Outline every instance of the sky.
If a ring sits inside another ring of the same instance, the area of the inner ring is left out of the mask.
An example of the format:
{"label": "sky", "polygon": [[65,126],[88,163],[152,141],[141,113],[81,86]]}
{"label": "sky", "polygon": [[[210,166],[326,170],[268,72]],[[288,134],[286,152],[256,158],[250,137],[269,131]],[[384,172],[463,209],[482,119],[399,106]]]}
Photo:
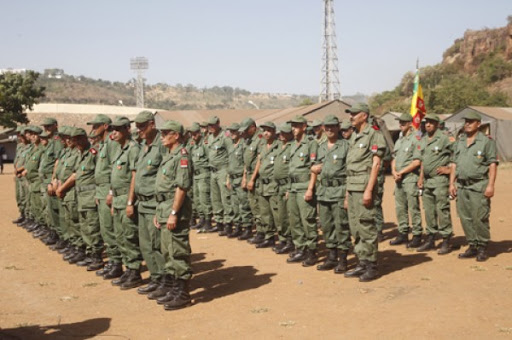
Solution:
{"label": "sky", "polygon": [[[197,87],[228,86],[237,87],[254,92],[318,95],[321,91],[323,0],[145,0],[89,0],[85,1],[53,0],[2,0],[0,6],[2,17],[0,24],[0,68],[26,68],[41,72],[47,68],[60,68],[70,75],[125,82],[136,76],[130,69],[130,58],[141,56],[148,58],[149,68],[144,75],[148,83],[191,84]],[[376,0],[334,0],[338,53],[342,96],[360,93],[369,95],[394,88],[406,72],[415,70],[416,58],[420,59],[420,66],[432,65],[441,62],[443,52],[468,29],[505,27],[508,15],[512,15],[512,0],[432,0],[428,1]]]}

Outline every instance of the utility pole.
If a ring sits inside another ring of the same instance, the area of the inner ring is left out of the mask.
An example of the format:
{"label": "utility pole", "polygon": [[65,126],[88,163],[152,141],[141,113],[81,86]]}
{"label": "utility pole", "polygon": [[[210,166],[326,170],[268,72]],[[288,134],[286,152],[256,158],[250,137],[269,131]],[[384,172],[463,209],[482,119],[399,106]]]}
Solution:
{"label": "utility pole", "polygon": [[333,4],[333,0],[324,0],[324,6],[323,45],[322,70],[321,68],[322,76],[321,85],[322,91],[319,97],[319,102],[328,101],[341,98],[337,50],[334,9]]}
{"label": "utility pole", "polygon": [[136,98],[136,106],[142,108],[144,107],[144,80],[143,76],[144,72],[148,69],[148,58],[143,57],[130,58],[130,65],[131,69],[135,71],[137,75],[135,90]]}

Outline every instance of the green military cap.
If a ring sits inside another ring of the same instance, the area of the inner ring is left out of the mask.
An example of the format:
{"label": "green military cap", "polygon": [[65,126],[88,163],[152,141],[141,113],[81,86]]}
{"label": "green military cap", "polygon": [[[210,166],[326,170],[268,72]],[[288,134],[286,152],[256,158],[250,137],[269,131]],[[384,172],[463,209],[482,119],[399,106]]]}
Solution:
{"label": "green military cap", "polygon": [[255,121],[251,118],[246,118],[241,122],[239,130],[241,132],[245,132],[250,126],[255,125]]}
{"label": "green military cap", "polygon": [[58,130],[58,134],[61,135],[69,135],[69,131],[68,126],[60,126]]}
{"label": "green military cap", "polygon": [[87,122],[87,125],[102,124],[111,124],[112,122],[112,120],[107,115],[103,114],[99,114],[95,116],[95,118],[91,121]]}
{"label": "green military cap", "polygon": [[317,119],[315,119],[311,124],[310,126],[313,127],[317,127],[322,125],[324,123],[321,120]]}
{"label": "green military cap", "polygon": [[266,122],[262,124],[260,124],[260,127],[265,127],[270,128],[276,130],[276,126],[273,122],[269,121]]}
{"label": "green military cap", "polygon": [[231,131],[238,131],[240,128],[240,124],[236,123],[232,123],[227,129]]}
{"label": "green military cap", "polygon": [[91,131],[88,136],[88,138],[95,138],[99,136],[95,134],[94,131]]}
{"label": "green military cap", "polygon": [[468,120],[474,120],[481,121],[482,119],[481,115],[475,111],[471,110],[464,115],[463,119]]}
{"label": "green military cap", "polygon": [[39,127],[38,126],[30,125],[25,128],[25,131],[29,131],[39,135],[40,134],[41,134],[43,130]]}
{"label": "green military cap", "polygon": [[338,117],[337,117],[333,115],[328,115],[324,118],[323,125],[339,125],[339,121]]}
{"label": "green military cap", "polygon": [[200,131],[200,127],[199,123],[195,122],[188,128],[190,129],[187,129],[191,132],[198,132]]}
{"label": "green military cap", "polygon": [[21,133],[23,133],[25,128],[25,126],[17,126],[16,131],[16,132]]}
{"label": "green military cap", "polygon": [[41,138],[48,138],[50,136],[47,131],[43,131],[40,135]]}
{"label": "green military cap", "polygon": [[199,124],[201,128],[202,127],[207,127],[208,126],[208,122],[206,121],[204,121]]}
{"label": "green military cap", "polygon": [[70,130],[69,135],[70,137],[87,136],[87,135],[86,131],[82,128],[73,127],[68,130]]}
{"label": "green military cap", "polygon": [[347,130],[353,127],[350,121],[348,120],[344,120],[341,122],[340,129],[343,130]]}
{"label": "green military cap", "polygon": [[286,123],[279,125],[279,133],[291,133],[291,124],[287,123]]}
{"label": "green military cap", "polygon": [[406,113],[403,113],[400,115],[401,116],[395,119],[401,121],[406,122],[412,122],[412,116],[410,114]]}
{"label": "green military cap", "polygon": [[363,103],[356,103],[356,104],[352,106],[352,107],[345,110],[346,113],[355,113],[364,112],[369,114],[370,112],[370,110],[367,104]]}
{"label": "green military cap", "polygon": [[149,111],[143,111],[139,113],[134,120],[135,123],[144,123],[150,121],[154,121],[154,114]]}
{"label": "green military cap", "polygon": [[43,126],[58,124],[57,120],[55,118],[49,117],[47,119],[46,117],[40,125]]}
{"label": "green military cap", "polygon": [[425,120],[430,120],[438,122],[440,122],[440,119],[438,115],[434,114],[430,113],[432,114],[428,114],[425,116]]}
{"label": "green military cap", "polygon": [[290,120],[290,123],[307,123],[307,119],[303,116],[302,115],[298,115],[296,116]]}
{"label": "green military cap", "polygon": [[308,133],[311,133],[313,130],[314,129],[310,126],[309,125],[306,129],[307,134]]}
{"label": "green military cap", "polygon": [[131,122],[127,117],[123,116],[119,117],[115,117],[117,118],[111,123],[111,126],[116,127],[128,126],[132,123]]}
{"label": "green military cap", "polygon": [[161,131],[172,131],[177,132],[181,134],[183,134],[183,126],[179,122],[172,120],[167,120],[169,121],[165,121],[161,127],[158,129]]}
{"label": "green military cap", "polygon": [[220,120],[217,116],[212,116],[208,119],[207,124],[208,125],[212,125],[219,124]]}

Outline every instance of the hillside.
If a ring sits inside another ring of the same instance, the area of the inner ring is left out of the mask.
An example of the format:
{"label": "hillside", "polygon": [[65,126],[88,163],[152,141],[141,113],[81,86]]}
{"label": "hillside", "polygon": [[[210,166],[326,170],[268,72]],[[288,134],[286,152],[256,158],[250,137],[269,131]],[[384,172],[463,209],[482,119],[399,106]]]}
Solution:
{"label": "hillside", "polygon": [[[496,106],[512,106],[512,16],[509,16],[507,26],[495,29],[467,30],[462,38],[456,40],[443,54],[443,61],[437,65],[420,68],[420,81],[422,85],[427,109],[428,112],[443,113],[453,113],[469,105]],[[407,112],[410,107],[413,87],[414,73],[410,72],[404,75],[400,83],[395,89],[375,95],[370,100],[370,105],[378,115],[388,111]]]}
{"label": "hillside", "polygon": [[[257,107],[261,109],[278,109],[311,104],[317,102],[317,97],[304,95],[286,94],[254,93],[241,89],[228,86],[216,86],[209,88],[198,88],[193,85],[171,85],[159,83],[145,86],[145,106],[154,108],[170,110],[205,109],[249,109]],[[47,69],[40,77],[38,83],[46,88],[46,97],[41,100],[42,103],[68,103],[117,105],[132,106],[136,105],[133,82],[126,83],[92,79],[82,76],[77,77],[65,74],[63,70],[57,69]],[[368,98],[360,93],[352,97],[343,98],[350,103]]]}

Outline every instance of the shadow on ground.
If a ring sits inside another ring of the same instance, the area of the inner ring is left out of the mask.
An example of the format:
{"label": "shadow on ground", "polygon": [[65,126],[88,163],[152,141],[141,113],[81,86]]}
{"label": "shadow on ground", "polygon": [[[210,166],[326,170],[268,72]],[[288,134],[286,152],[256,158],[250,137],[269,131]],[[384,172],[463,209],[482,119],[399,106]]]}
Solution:
{"label": "shadow on ground", "polygon": [[[51,325],[46,326],[38,325],[33,325],[21,326],[16,328],[0,329],[0,340],[40,340],[71,339],[80,340],[91,339],[107,331],[110,327],[111,318],[97,318],[74,323]],[[108,335],[121,339],[123,338],[128,339],[128,338],[121,335]]]}
{"label": "shadow on ground", "polygon": [[427,262],[432,261],[432,259],[426,251],[425,253],[419,252],[421,253],[402,254],[390,249],[391,250],[380,251],[378,255],[379,259],[379,271],[382,276],[388,275],[394,272],[398,271],[421,264]]}

